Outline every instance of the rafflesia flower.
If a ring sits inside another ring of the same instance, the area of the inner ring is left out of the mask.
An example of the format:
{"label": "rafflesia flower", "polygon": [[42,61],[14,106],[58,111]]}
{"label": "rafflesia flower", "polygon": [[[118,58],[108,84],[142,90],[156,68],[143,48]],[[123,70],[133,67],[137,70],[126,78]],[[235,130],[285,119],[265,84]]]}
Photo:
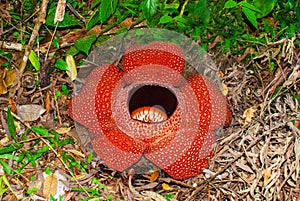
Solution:
{"label": "rafflesia flower", "polygon": [[123,171],[135,164],[143,157],[159,167],[175,179],[186,179],[197,175],[207,166],[212,154],[212,147],[216,140],[214,131],[230,121],[231,115],[226,99],[215,85],[204,76],[197,74],[190,75],[186,78],[182,75],[186,64],[181,48],[173,43],[159,42],[155,42],[144,45],[134,46],[126,49],[121,67],[109,64],[97,67],[89,75],[82,90],[72,100],[70,111],[72,118],[87,128],[91,136],[91,142],[93,149],[106,165],[118,171]]}

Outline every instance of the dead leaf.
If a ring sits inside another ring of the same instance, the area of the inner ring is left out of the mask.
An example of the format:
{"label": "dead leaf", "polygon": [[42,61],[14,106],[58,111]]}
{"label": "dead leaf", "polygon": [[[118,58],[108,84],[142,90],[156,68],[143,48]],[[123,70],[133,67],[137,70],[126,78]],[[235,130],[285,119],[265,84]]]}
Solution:
{"label": "dead leaf", "polygon": [[11,97],[8,102],[8,103],[11,107],[11,112],[16,113],[17,111],[17,106],[15,101],[14,101]]}
{"label": "dead leaf", "polygon": [[227,95],[229,91],[227,86],[223,81],[222,84],[222,92],[225,97]]}
{"label": "dead leaf", "polygon": [[268,184],[269,180],[270,177],[272,173],[272,169],[271,168],[267,168],[269,169],[264,170],[264,186],[266,186]]}
{"label": "dead leaf", "polygon": [[243,54],[244,55],[242,55],[238,57],[238,61],[240,62],[245,59],[248,54],[254,54],[255,52],[253,48],[248,47]]}
{"label": "dead leaf", "polygon": [[5,82],[5,78],[7,71],[7,69],[5,68],[1,71],[0,72],[0,94],[6,94],[7,92],[7,87]]}
{"label": "dead leaf", "polygon": [[257,110],[252,107],[249,108],[244,111],[243,118],[245,118],[245,124],[251,123],[253,116],[254,118],[254,115],[255,111]]}
{"label": "dead leaf", "polygon": [[45,111],[45,109],[39,105],[33,104],[29,104],[27,105],[23,105],[17,106],[18,114],[24,121],[34,121],[38,119]]}
{"label": "dead leaf", "polygon": [[6,94],[7,92],[7,87],[3,79],[0,78],[0,94]]}
{"label": "dead leaf", "polygon": [[63,21],[65,13],[66,1],[67,0],[59,0],[57,4],[57,6],[54,20],[54,24],[57,24],[55,23],[59,22]]}
{"label": "dead leaf", "polygon": [[137,187],[136,188],[136,189],[138,192],[150,189],[153,189],[160,183],[156,182],[151,182],[153,183],[149,183],[149,184]]}
{"label": "dead leaf", "polygon": [[45,98],[45,104],[46,114],[48,114],[50,112],[51,108],[51,100],[49,91],[46,91]]}
{"label": "dead leaf", "polygon": [[73,81],[76,79],[77,75],[77,67],[74,59],[72,55],[67,55],[66,58],[66,62],[68,66],[68,70],[67,73],[68,75],[71,79]]}
{"label": "dead leaf", "polygon": [[248,172],[253,174],[254,173],[250,167],[240,162],[236,162],[236,164],[235,165],[240,168],[244,171]]}
{"label": "dead leaf", "polygon": [[50,175],[45,178],[43,190],[43,195],[48,198],[51,196],[49,195],[56,195],[57,191],[58,181],[57,177],[53,174]]}
{"label": "dead leaf", "polygon": [[152,182],[156,181],[160,174],[159,171],[155,171],[151,174],[150,178],[150,182]]}
{"label": "dead leaf", "polygon": [[62,127],[55,130],[55,131],[60,134],[64,134],[68,133],[71,129],[71,127],[66,127],[68,128],[64,127]]}
{"label": "dead leaf", "polygon": [[7,87],[11,86],[14,82],[16,78],[16,70],[14,69],[10,69],[12,70],[8,70],[5,77],[5,80],[4,80]]}
{"label": "dead leaf", "polygon": [[70,149],[66,150],[66,151],[74,154],[80,157],[85,158],[85,155],[79,151],[73,149]]}
{"label": "dead leaf", "polygon": [[163,189],[167,191],[171,191],[175,189],[174,188],[165,183],[162,184]]}
{"label": "dead leaf", "polygon": [[163,196],[155,192],[151,191],[144,191],[143,190],[142,195],[144,195],[156,201],[167,201]]}

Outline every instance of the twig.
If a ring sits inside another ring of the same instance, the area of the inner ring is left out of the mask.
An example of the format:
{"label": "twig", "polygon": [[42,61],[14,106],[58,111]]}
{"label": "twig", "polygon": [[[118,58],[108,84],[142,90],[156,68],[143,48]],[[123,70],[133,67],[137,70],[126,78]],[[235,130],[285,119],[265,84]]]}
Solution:
{"label": "twig", "polygon": [[[28,43],[27,48],[25,51],[20,67],[19,74],[20,72],[20,77],[22,77],[22,75],[26,67],[30,52],[32,50],[34,42],[38,35],[41,25],[45,22],[46,14],[47,7],[49,0],[43,0],[41,5],[40,10],[38,17],[35,21],[35,25]],[[14,91],[13,95],[14,95],[16,91]]]}

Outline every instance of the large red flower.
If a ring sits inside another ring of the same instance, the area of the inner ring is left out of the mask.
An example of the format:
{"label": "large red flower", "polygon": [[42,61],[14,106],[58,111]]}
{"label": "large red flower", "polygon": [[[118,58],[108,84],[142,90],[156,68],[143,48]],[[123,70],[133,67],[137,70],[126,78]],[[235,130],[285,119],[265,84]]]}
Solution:
{"label": "large red flower", "polygon": [[231,120],[231,114],[226,99],[215,85],[205,77],[199,74],[194,74],[185,79],[182,74],[185,66],[184,56],[180,48],[174,44],[162,42],[156,42],[141,46],[137,46],[127,49],[124,56],[122,70],[115,66],[109,64],[95,68],[88,77],[84,87],[79,94],[72,99],[72,105],[69,110],[72,118],[89,129],[93,149],[108,166],[119,171],[124,171],[139,161],[142,156],[162,169],[175,179],[185,179],[198,175],[208,164],[212,150],[212,146],[215,142],[215,135],[213,131]]}

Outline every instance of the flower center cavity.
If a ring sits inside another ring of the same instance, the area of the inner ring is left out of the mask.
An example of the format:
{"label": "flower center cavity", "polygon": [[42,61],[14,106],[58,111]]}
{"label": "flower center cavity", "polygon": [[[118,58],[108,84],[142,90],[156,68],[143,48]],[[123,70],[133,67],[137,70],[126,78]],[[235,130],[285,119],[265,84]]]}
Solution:
{"label": "flower center cavity", "polygon": [[177,106],[177,99],[174,93],[169,89],[161,86],[155,85],[144,85],[134,88],[129,94],[130,98],[129,99],[129,111],[131,115],[131,118],[142,122],[149,123],[156,123],[164,121],[168,119],[174,112]]}

